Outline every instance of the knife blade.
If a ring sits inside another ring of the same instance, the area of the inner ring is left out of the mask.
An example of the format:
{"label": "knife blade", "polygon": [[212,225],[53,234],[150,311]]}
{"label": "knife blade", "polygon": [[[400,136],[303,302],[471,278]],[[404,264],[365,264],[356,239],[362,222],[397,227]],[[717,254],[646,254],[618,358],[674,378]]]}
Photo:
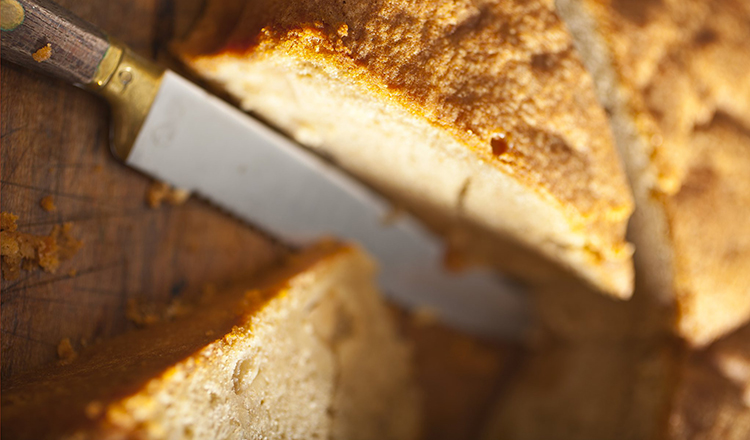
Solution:
{"label": "knife blade", "polygon": [[[519,286],[486,269],[473,268],[454,273],[443,268],[443,243],[408,214],[399,215],[393,221],[384,221],[392,209],[386,199],[313,153],[175,73],[138,56],[122,44],[48,0],[2,0],[3,11],[21,8],[23,20],[8,24],[3,14],[1,57],[83,86],[105,97],[113,107],[113,152],[128,165],[154,177],[197,194],[237,216],[289,242],[302,244],[322,236],[336,236],[359,243],[377,259],[380,270],[378,280],[386,295],[405,307],[430,309],[445,323],[473,333],[516,339],[523,335],[529,322],[528,302]],[[53,52],[48,61],[36,62],[32,56],[39,41],[48,41]]]}

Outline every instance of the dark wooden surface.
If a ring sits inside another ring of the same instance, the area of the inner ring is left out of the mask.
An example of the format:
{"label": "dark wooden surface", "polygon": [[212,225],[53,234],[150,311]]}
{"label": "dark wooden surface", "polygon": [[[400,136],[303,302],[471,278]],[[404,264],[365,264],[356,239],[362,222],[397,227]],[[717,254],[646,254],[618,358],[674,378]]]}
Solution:
{"label": "dark wooden surface", "polygon": [[[0,208],[20,216],[19,231],[46,235],[55,224],[72,221],[74,235],[85,242],[79,254],[61,265],[58,273],[25,272],[15,281],[1,281],[2,379],[56,360],[56,348],[61,338],[70,338],[75,349],[80,349],[82,339],[90,341],[118,334],[133,326],[125,317],[125,306],[131,297],[166,304],[174,297],[198,295],[206,282],[226,282],[270,266],[283,251],[258,233],[200,201],[192,199],[184,206],[149,209],[143,199],[150,180],[116,162],[108,150],[108,109],[105,103],[84,91],[3,62],[0,74],[1,140]],[[58,2],[127,44],[140,54],[170,65],[166,44],[186,30],[202,6],[202,0],[62,0]],[[46,212],[38,205],[41,198],[50,195],[54,198],[58,211]],[[71,269],[78,271],[74,278],[67,275]]]}

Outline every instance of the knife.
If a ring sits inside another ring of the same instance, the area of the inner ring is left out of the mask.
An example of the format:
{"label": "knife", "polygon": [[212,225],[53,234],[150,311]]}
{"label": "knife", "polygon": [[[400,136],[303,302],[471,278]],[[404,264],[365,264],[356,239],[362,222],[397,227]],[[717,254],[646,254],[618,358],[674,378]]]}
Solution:
{"label": "knife", "polygon": [[1,58],[59,78],[103,96],[112,107],[112,153],[124,163],[158,179],[200,195],[216,205],[290,243],[302,244],[319,236],[333,235],[358,242],[378,259],[380,270],[378,280],[386,295],[402,306],[433,311],[445,323],[476,334],[515,339],[522,337],[529,322],[528,300],[517,285],[486,269],[474,268],[455,273],[444,270],[442,242],[406,213],[389,222],[383,221],[393,209],[382,196],[297,144],[173,72],[139,56],[123,44],[49,0],[0,0]]}

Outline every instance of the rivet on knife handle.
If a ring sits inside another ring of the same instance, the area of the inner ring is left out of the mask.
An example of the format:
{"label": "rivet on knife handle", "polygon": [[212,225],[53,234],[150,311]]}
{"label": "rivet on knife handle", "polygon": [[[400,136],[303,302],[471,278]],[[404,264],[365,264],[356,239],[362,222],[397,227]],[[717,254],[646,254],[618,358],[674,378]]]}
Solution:
{"label": "rivet on knife handle", "polygon": [[110,39],[111,44],[101,63],[93,80],[87,87],[107,99],[112,109],[112,135],[111,144],[113,152],[120,160],[126,160],[149,111],[159,89],[164,69],[136,54],[116,40]]}
{"label": "rivet on knife handle", "polygon": [[110,102],[113,114],[112,137],[113,153],[122,160],[126,159],[156,95],[164,70],[153,63],[141,57],[94,26],[79,18],[60,6],[48,0],[0,0],[0,17],[2,33],[2,58],[36,71],[42,72],[97,92]]}

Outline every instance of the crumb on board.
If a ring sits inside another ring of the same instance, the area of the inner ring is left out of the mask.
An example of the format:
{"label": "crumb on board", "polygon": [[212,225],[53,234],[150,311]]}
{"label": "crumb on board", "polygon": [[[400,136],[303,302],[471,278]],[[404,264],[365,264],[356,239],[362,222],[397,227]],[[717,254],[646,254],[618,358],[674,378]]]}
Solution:
{"label": "crumb on board", "polygon": [[185,303],[179,298],[174,298],[168,305],[166,309],[162,315],[162,320],[171,320],[185,315],[191,311],[192,307]]}
{"label": "crumb on board", "polygon": [[46,272],[55,273],[61,262],[72,258],[84,244],[71,235],[72,224],[55,225],[48,236],[38,236],[17,231],[17,221],[18,217],[10,213],[0,213],[0,253],[3,279],[8,280],[18,279],[21,270],[29,271],[40,267]]}
{"label": "crumb on board", "polygon": [[157,323],[160,319],[155,309],[156,307],[152,304],[147,304],[135,298],[128,299],[126,310],[126,318],[135,324],[139,327],[145,327]]}
{"label": "crumb on board", "polygon": [[103,413],[104,407],[102,403],[98,401],[93,401],[87,404],[85,408],[85,412],[86,416],[90,419],[95,419]]}
{"label": "crumb on board", "polygon": [[17,227],[17,222],[18,216],[10,213],[1,212],[0,215],[0,230],[12,232],[16,231]]}
{"label": "crumb on board", "polygon": [[139,327],[146,327],[160,322],[172,320],[185,315],[194,308],[184,303],[180,298],[174,298],[166,305],[146,301],[142,299],[131,298],[127,303],[126,312],[126,318]]}
{"label": "crumb on board", "polygon": [[94,400],[87,404],[85,408],[85,413],[88,418],[93,420],[99,417],[104,411],[104,405],[99,401]]}
{"label": "crumb on board", "polygon": [[154,208],[159,208],[164,202],[173,206],[180,205],[186,202],[190,195],[189,191],[182,189],[172,187],[166,183],[158,181],[154,181],[147,190],[146,197],[146,201],[149,207]]}
{"label": "crumb on board", "polygon": [[57,210],[53,197],[50,195],[51,196],[46,196],[41,199],[40,201],[40,205],[44,211],[48,212],[52,212]]}
{"label": "crumb on board", "polygon": [[57,347],[57,354],[61,364],[66,364],[71,362],[77,357],[77,353],[72,346],[69,338],[63,338],[59,343]]}
{"label": "crumb on board", "polygon": [[32,54],[32,58],[39,63],[46,61],[50,59],[52,54],[52,48],[51,43],[47,43],[46,45],[42,47]]}
{"label": "crumb on board", "polygon": [[446,248],[443,255],[443,268],[450,273],[460,273],[466,270],[471,264],[470,260],[466,252],[462,249],[454,245],[449,244]]}
{"label": "crumb on board", "polygon": [[77,275],[77,271],[76,269],[72,269],[68,272],[68,276],[71,277],[71,278],[76,276]]}

